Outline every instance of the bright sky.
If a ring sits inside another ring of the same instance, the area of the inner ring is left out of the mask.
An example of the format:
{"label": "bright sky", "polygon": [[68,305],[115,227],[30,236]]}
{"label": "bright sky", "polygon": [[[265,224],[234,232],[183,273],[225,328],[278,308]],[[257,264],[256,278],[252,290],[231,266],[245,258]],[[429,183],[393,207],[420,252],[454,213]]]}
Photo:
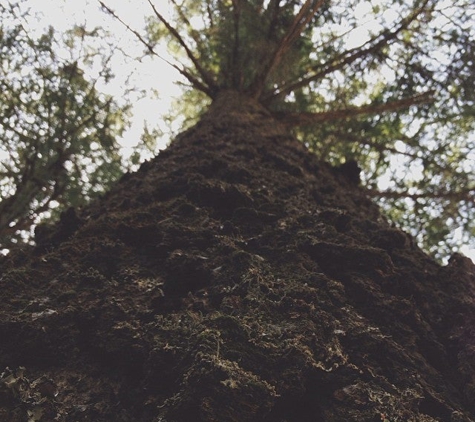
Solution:
{"label": "bright sky", "polygon": [[[132,127],[128,130],[121,141],[124,155],[128,156],[131,152],[131,146],[138,143],[145,121],[151,129],[159,125],[161,129],[166,129],[165,125],[160,124],[162,116],[169,110],[173,98],[179,97],[180,91],[174,82],[179,78],[179,74],[170,66],[156,57],[146,59],[142,64],[132,60],[125,61],[118,58],[112,65],[116,78],[107,89],[112,95],[120,95],[125,79],[132,74],[132,83],[149,93],[158,91],[158,98],[152,94],[136,102],[133,111],[134,115]],[[40,12],[43,16],[39,30],[52,25],[59,31],[70,29],[75,24],[82,24],[86,21],[88,30],[98,26],[112,32],[120,47],[133,56],[143,51],[143,47],[124,26],[100,10],[98,0],[26,0],[33,12]],[[144,25],[144,17],[151,14],[151,9],[146,0],[104,0],[117,14],[133,28],[140,32]],[[366,41],[368,36],[367,30],[361,29],[353,32],[351,38],[353,47]],[[367,26],[372,24],[364,18],[368,11],[364,8],[369,6],[368,2],[360,2],[354,12]],[[170,5],[170,0],[155,0],[154,4],[165,14]],[[475,261],[475,250],[462,246],[461,251]],[[165,136],[159,144],[159,148],[163,148],[169,139]],[[166,52],[159,51],[166,57]]]}
{"label": "bright sky", "polygon": [[[169,110],[172,100],[179,95],[180,91],[173,82],[179,79],[179,74],[169,65],[155,57],[146,59],[141,63],[134,60],[124,60],[119,55],[113,63],[112,67],[116,77],[105,90],[114,95],[120,95],[126,78],[130,77],[132,84],[147,92],[146,97],[137,101],[134,105],[132,126],[120,141],[123,146],[123,155],[129,155],[131,146],[137,144],[143,129],[144,122],[148,122],[151,129],[159,125],[164,130],[166,128],[159,124],[160,118]],[[88,28],[101,27],[113,34],[119,46],[133,57],[143,52],[143,47],[124,26],[100,10],[99,2],[95,0],[26,0],[29,6],[33,12],[39,12],[43,17],[39,25],[39,32],[50,25],[60,32],[71,28],[76,24],[86,23]],[[104,2],[109,6],[132,27],[140,32],[144,25],[144,17],[150,14],[150,7],[145,0],[105,0]],[[169,0],[160,0],[155,4],[168,8]],[[169,139],[163,139],[159,145],[162,149]],[[158,94],[158,98],[153,94],[155,90]]]}

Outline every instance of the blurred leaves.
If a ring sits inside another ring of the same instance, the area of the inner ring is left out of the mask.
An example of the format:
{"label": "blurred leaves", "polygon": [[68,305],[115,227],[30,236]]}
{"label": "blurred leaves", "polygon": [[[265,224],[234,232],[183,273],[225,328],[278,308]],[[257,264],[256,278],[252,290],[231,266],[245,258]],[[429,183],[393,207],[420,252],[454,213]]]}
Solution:
{"label": "blurred leaves", "polygon": [[70,206],[78,206],[105,191],[123,173],[116,138],[122,134],[128,123],[130,106],[118,104],[112,97],[101,92],[99,86],[107,83],[113,76],[109,63],[112,51],[104,46],[98,47],[94,41],[107,36],[100,28],[88,29],[83,26],[76,26],[64,34],[59,34],[51,27],[39,36],[29,29],[27,18],[33,18],[16,4],[0,5],[1,28],[0,33],[0,220],[0,248],[9,248],[21,242],[22,234],[43,216],[53,215]]}

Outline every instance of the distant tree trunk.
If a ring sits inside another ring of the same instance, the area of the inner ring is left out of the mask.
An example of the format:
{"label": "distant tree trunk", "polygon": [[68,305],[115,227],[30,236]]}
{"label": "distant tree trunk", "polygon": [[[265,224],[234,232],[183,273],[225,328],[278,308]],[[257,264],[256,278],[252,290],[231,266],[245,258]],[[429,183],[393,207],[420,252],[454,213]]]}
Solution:
{"label": "distant tree trunk", "polygon": [[82,210],[69,210],[55,227],[38,229],[38,247],[8,256],[0,262],[0,372],[0,420],[21,421],[120,421],[215,422],[475,421],[474,267],[468,259],[457,255],[443,268],[419,250],[409,236],[386,223],[358,183],[358,172],[349,165],[336,170],[318,161],[258,104],[235,92],[222,92],[199,123],[182,134],[154,160],[144,164],[136,174],[128,174],[105,197]]}

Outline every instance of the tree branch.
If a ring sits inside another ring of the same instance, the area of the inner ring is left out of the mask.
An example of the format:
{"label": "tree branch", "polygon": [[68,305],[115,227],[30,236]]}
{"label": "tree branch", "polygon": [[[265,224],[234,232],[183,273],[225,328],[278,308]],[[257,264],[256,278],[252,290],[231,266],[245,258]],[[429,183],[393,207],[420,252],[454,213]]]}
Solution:
{"label": "tree branch", "polygon": [[275,36],[275,30],[277,26],[279,15],[280,17],[280,0],[270,0],[269,4],[266,11],[270,13],[271,14],[269,26],[267,33],[267,39],[269,40],[273,40]]}
{"label": "tree branch", "polygon": [[99,1],[102,8],[113,17],[119,21],[126,29],[136,36],[139,41],[145,46],[149,54],[153,55],[157,57],[175,69],[183,76],[197,89],[201,91],[207,95],[212,99],[214,94],[209,86],[194,76],[185,68],[181,68],[177,65],[167,60],[161,56],[155,51],[154,47],[147,42],[140,34],[140,33],[132,28],[126,23],[111,9],[100,0]]}
{"label": "tree branch", "polygon": [[[348,143],[366,145],[374,149],[380,153],[388,152],[394,154],[398,154],[413,159],[413,160],[421,158],[416,153],[412,153],[404,151],[400,151],[394,147],[383,144],[376,142],[364,137],[355,136],[351,134],[347,133],[336,132],[334,136],[340,141],[344,141]],[[389,140],[390,143],[393,140]]]}
{"label": "tree branch", "polygon": [[419,15],[423,12],[429,0],[425,0],[422,6],[405,18],[401,20],[399,25],[396,29],[384,31],[360,47],[350,49],[338,55],[317,68],[313,74],[304,76],[297,81],[290,82],[273,91],[262,96],[262,102],[267,104],[298,89],[306,86],[324,77],[329,74],[341,69],[357,60],[375,53],[381,50],[399,35],[403,30],[407,29],[410,24],[416,20]]}
{"label": "tree branch", "polygon": [[196,58],[191,50],[187,45],[181,36],[178,32],[159,12],[151,0],[147,0],[154,12],[157,17],[165,26],[170,33],[178,42],[182,46],[186,53],[188,57],[191,61],[203,80],[205,84],[209,89],[210,95],[213,99],[219,89],[213,77],[201,66],[200,61]]}
{"label": "tree branch", "polygon": [[279,64],[284,56],[295,41],[300,35],[310,21],[323,4],[325,0],[317,0],[312,8],[312,2],[316,0],[306,0],[284,37],[280,41],[271,58],[264,66],[261,71],[257,74],[255,79],[251,86],[251,92],[254,98],[259,98],[263,92],[265,83],[269,75]]}
{"label": "tree branch", "polygon": [[232,0],[233,8],[234,32],[234,40],[232,56],[231,63],[231,67],[234,71],[231,72],[233,80],[231,85],[240,92],[242,81],[242,65],[240,61],[240,39],[239,34],[241,13],[242,11],[241,6],[242,8],[241,0]]}
{"label": "tree branch", "polygon": [[198,32],[194,30],[192,25],[188,18],[186,16],[181,7],[176,1],[177,0],[171,0],[171,1],[175,7],[179,16],[182,20],[188,27],[189,29],[189,33],[193,40],[196,44],[198,48],[199,48],[201,44],[201,40],[199,39]]}
{"label": "tree branch", "polygon": [[356,117],[362,115],[368,115],[381,114],[411,107],[420,104],[434,102],[434,92],[431,91],[419,94],[412,97],[391,101],[378,105],[368,105],[324,112],[315,113],[305,112],[296,113],[280,112],[274,112],[273,116],[282,123],[290,127],[297,126],[311,125],[316,123],[332,121]]}
{"label": "tree branch", "polygon": [[99,0],[99,3],[104,10],[114,18],[120,22],[124,27],[134,35],[135,35],[140,42],[145,46],[150,54],[157,56],[159,56],[155,51],[152,45],[151,45],[144,39],[140,33],[132,28],[117,15],[111,8],[106,5],[103,1]]}
{"label": "tree branch", "polygon": [[374,189],[369,189],[366,191],[369,196],[381,198],[395,199],[408,198],[413,200],[424,199],[441,199],[461,201],[466,201],[475,204],[475,189],[471,188],[461,189],[463,190],[453,191],[441,190],[432,192],[428,191],[417,193],[413,193],[389,190],[381,191]]}
{"label": "tree branch", "polygon": [[210,0],[206,0],[206,5],[208,17],[210,23],[210,27],[213,28],[215,25],[214,20],[213,11],[211,8],[210,4]]}

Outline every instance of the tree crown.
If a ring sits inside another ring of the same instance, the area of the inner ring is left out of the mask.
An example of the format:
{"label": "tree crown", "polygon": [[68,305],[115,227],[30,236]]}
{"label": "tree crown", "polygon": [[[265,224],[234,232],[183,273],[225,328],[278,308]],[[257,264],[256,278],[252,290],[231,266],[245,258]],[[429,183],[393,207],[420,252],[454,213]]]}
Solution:
{"label": "tree crown", "polygon": [[473,178],[474,108],[473,85],[475,72],[473,57],[474,46],[473,3],[469,1],[445,2],[431,0],[363,2],[345,1],[336,5],[324,0],[291,1],[273,0],[244,0],[172,1],[173,8],[166,16],[151,0],[147,0],[152,9],[147,29],[143,35],[136,33],[152,55],[156,44],[165,39],[176,61],[172,63],[188,81],[192,92],[201,92],[213,100],[220,90],[231,88],[257,99],[293,130],[321,158],[337,164],[355,159],[363,169],[363,181],[395,222],[410,230],[428,250],[440,257],[461,241],[469,242],[475,233],[473,210],[475,182]]}

